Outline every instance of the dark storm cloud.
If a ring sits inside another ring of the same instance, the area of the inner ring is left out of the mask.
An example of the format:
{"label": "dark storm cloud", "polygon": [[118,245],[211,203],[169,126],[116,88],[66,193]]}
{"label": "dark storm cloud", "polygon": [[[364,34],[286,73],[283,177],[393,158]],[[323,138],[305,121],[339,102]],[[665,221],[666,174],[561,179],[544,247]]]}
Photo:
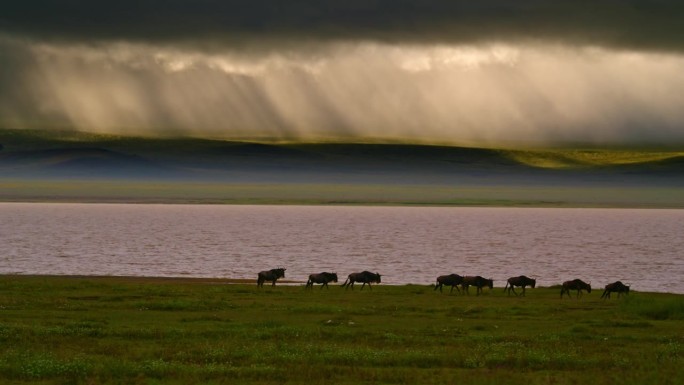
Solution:
{"label": "dark storm cloud", "polygon": [[254,49],[246,40],[256,39],[276,42],[299,41],[360,40],[387,43],[436,44],[472,44],[529,40],[582,45],[596,45],[614,48],[684,51],[684,3],[680,0],[377,0],[321,0],[299,1],[257,0],[145,0],[93,1],[35,0],[3,5],[0,17],[0,31],[17,36],[27,36],[37,39],[76,41],[101,40],[130,41],[157,44],[183,42],[208,48],[227,45],[239,47],[243,44]]}
{"label": "dark storm cloud", "polygon": [[418,1],[384,0],[295,1],[233,0],[124,0],[120,1],[38,0],[0,6],[0,127],[31,128],[64,128],[115,133],[178,134],[231,138],[382,140],[467,143],[521,142],[534,143],[594,142],[599,143],[684,143],[684,2],[668,0],[643,1],[615,0],[424,0]]}

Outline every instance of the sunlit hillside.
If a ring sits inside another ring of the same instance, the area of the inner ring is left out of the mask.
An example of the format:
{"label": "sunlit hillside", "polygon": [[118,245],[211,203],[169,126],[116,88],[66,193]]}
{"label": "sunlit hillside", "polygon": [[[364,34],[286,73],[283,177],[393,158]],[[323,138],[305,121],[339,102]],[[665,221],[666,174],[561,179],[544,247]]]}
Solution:
{"label": "sunlit hillside", "polygon": [[518,162],[534,167],[558,169],[587,168],[601,166],[606,166],[643,164],[671,160],[684,157],[684,151],[634,150],[606,149],[555,149],[551,150],[508,150],[504,152],[512,159]]}
{"label": "sunlit hillside", "polygon": [[241,142],[195,138],[149,138],[52,131],[0,130],[0,200],[137,201],[231,203],[324,203],[486,205],[535,205],[684,207],[684,152],[675,148],[661,149],[519,149],[481,148],[410,144]]}
{"label": "sunlit hillside", "polygon": [[[131,176],[152,172],[160,176],[176,177],[190,176],[211,178],[222,172],[281,170],[291,172],[358,174],[377,172],[385,175],[417,171],[421,174],[458,174],[475,176],[479,173],[498,174],[532,173],[540,178],[552,171],[612,171],[637,170],[642,173],[681,170],[684,162],[684,151],[673,149],[630,149],[592,148],[514,149],[459,147],[439,145],[364,143],[315,143],[245,142],[182,137],[176,138],[135,137],[65,131],[34,130],[0,130],[0,167],[6,175],[19,174],[26,176],[48,174],[54,176],[84,175],[91,171],[102,170],[101,178],[108,175]],[[536,170],[548,172],[539,174]]]}

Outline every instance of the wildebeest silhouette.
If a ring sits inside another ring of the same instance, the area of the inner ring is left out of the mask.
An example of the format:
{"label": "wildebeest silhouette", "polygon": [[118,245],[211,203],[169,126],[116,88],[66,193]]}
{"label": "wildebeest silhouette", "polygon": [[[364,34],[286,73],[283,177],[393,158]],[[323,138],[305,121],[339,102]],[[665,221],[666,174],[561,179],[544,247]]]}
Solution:
{"label": "wildebeest silhouette", "polygon": [[459,293],[458,285],[462,284],[463,280],[463,277],[457,274],[450,274],[448,275],[444,275],[437,277],[436,282],[434,290],[436,290],[439,288],[440,292],[442,292],[442,288],[444,285],[451,286],[450,294],[452,293],[455,287]]}
{"label": "wildebeest silhouette", "polygon": [[318,274],[310,274],[305,288],[312,288],[314,283],[322,284],[321,289],[324,287],[328,288],[328,282],[338,282],[338,277],[336,273],[322,272]]}
{"label": "wildebeest silhouette", "polygon": [[481,293],[484,286],[488,286],[491,289],[493,289],[493,279],[486,279],[480,276],[465,276],[461,285],[464,291],[469,295],[469,286],[474,286],[478,288],[476,292],[478,296]]}
{"label": "wildebeest silhouette", "polygon": [[514,288],[515,286],[522,287],[522,296],[525,296],[525,290],[526,286],[531,286],[529,287],[535,288],[536,283],[536,279],[529,278],[523,275],[509,278],[504,289],[510,296],[511,290],[516,296],[518,295]]}
{"label": "wildebeest silhouette", "polygon": [[625,285],[620,281],[616,281],[616,282],[605,285],[605,289],[601,297],[603,299],[609,299],[612,292],[618,292],[618,298],[620,298],[624,292],[624,294],[628,295],[630,290],[630,286]]}
{"label": "wildebeest silhouette", "polygon": [[263,287],[264,281],[271,281],[273,286],[275,286],[277,279],[285,277],[285,268],[277,268],[269,270],[265,271],[258,272],[257,287]]}
{"label": "wildebeest silhouette", "polygon": [[342,286],[347,290],[350,286],[353,290],[355,282],[362,282],[363,284],[361,289],[362,291],[367,283],[372,291],[371,283],[381,283],[381,275],[377,273],[373,273],[368,271],[363,271],[349,274],[348,278]]}
{"label": "wildebeest silhouette", "polygon": [[577,294],[576,297],[579,298],[582,290],[586,290],[588,294],[591,293],[591,285],[579,279],[572,280],[563,282],[561,290],[561,300],[563,297],[564,293],[567,293],[568,297],[570,297],[570,290],[577,290]]}

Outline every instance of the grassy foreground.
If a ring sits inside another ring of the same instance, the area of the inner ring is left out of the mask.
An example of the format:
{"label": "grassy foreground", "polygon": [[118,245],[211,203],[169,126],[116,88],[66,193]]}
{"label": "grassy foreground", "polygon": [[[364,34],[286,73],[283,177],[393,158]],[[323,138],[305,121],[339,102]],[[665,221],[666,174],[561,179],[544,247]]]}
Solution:
{"label": "grassy foreground", "polygon": [[217,280],[165,280],[155,279],[0,276],[0,383],[7,384],[243,384],[397,384],[684,384],[684,295],[633,292],[628,298],[601,301],[598,289],[580,299],[560,299],[557,287],[529,290],[526,298],[505,296],[501,287],[478,296],[440,294],[428,286],[377,286],[371,291],[346,291],[335,285],[329,289],[305,291],[302,285],[258,288],[253,284],[230,284]]}

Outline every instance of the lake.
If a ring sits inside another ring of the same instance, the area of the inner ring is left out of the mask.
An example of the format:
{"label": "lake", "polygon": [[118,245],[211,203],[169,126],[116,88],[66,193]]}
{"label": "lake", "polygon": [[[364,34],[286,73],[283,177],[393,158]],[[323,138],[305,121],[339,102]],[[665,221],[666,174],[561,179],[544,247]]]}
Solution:
{"label": "lake", "polygon": [[383,274],[383,284],[430,284],[441,274],[480,275],[494,279],[496,287],[503,287],[508,277],[522,274],[537,278],[540,286],[556,285],[566,280],[580,278],[599,288],[617,279],[632,285],[632,290],[684,293],[684,210],[520,208],[291,206],[113,204],[0,203],[0,274],[111,275],[188,277],[255,278],[258,271],[285,266],[287,279],[305,281],[310,273],[333,270],[342,278],[352,271],[369,270]]}

